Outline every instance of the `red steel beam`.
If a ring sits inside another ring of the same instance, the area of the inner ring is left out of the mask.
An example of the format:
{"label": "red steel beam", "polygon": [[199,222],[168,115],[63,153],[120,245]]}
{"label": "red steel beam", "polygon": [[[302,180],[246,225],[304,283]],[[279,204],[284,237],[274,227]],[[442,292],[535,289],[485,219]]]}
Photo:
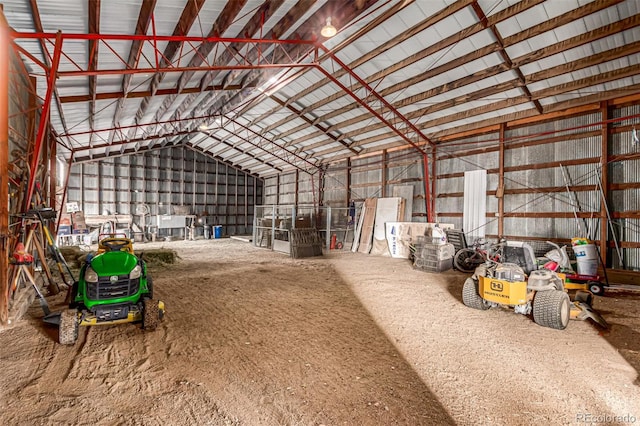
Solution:
{"label": "red steel beam", "polygon": [[[156,4],[156,0],[149,0],[142,2],[136,27],[136,34],[146,34],[150,23],[153,17],[153,13]],[[122,91],[123,95],[119,98],[118,104],[112,120],[114,126],[119,124],[121,115],[125,104],[125,98],[129,97],[129,91],[132,78],[132,75],[124,75],[122,83]],[[132,41],[127,62],[127,68],[137,68],[144,43],[142,40]],[[112,142],[115,137],[115,132],[111,132],[109,136],[109,142]],[[154,45],[154,51],[158,47]],[[155,35],[155,26],[153,32]]]}
{"label": "red steel beam", "polygon": [[[428,172],[428,153],[413,141],[404,133],[394,125],[386,119],[366,102],[355,94],[347,87],[321,66],[317,64],[316,68],[351,97],[359,104],[366,108],[369,112],[410,145],[416,149],[423,159],[424,171],[425,206],[427,213],[428,221],[432,223],[433,217],[432,198],[430,188],[430,176]],[[433,146],[435,144],[427,137],[412,123],[405,117],[352,70],[335,56],[332,52],[321,44],[317,45],[332,59],[372,95],[377,99],[390,111],[413,131],[419,138]]]}
{"label": "red steel beam", "polygon": [[[158,89],[155,94],[155,96],[160,96],[180,94],[198,94],[209,91],[220,91],[224,90],[233,91],[244,89],[248,87],[257,87],[255,86],[249,86],[231,85],[224,87],[219,84],[217,85],[213,85],[202,89],[198,87],[191,87],[182,89],[181,91],[176,87],[168,89]],[[144,90],[142,91],[133,91],[105,92],[96,94],[96,100],[104,100],[117,99],[121,100],[126,99],[140,98],[152,95],[151,90]],[[60,99],[61,103],[86,102],[92,100],[91,95],[73,95],[61,96]],[[120,120],[115,120],[114,123],[118,122]]]}
{"label": "red steel beam", "polygon": [[58,72],[59,78],[67,77],[88,76],[111,75],[144,74],[151,73],[165,73],[174,72],[197,71],[224,70],[241,70],[264,69],[291,68],[312,68],[317,66],[316,62],[303,64],[297,63],[291,63],[289,64],[266,64],[244,65],[211,66],[185,67],[152,68],[120,69],[98,70],[93,71],[89,70],[65,71]]}
{"label": "red steel beam", "polygon": [[189,117],[165,120],[161,121],[143,123],[128,125],[120,126],[116,126],[109,128],[85,131],[74,132],[70,133],[62,134],[58,135],[58,137],[71,137],[109,131],[119,130],[140,127],[152,126],[159,125],[183,122],[186,121],[201,121],[221,116],[218,112],[214,114],[211,114],[193,117]]}
{"label": "red steel beam", "polygon": [[[255,44],[272,44],[317,46],[317,42],[312,40],[292,39],[265,39],[243,38],[233,38],[213,36],[209,37],[195,36],[162,35],[130,34],[95,34],[73,33],[62,33],[62,40],[109,40],[132,41],[139,40],[152,43],[155,41],[206,43],[232,43]],[[58,33],[38,32],[25,32],[11,31],[10,35],[12,39],[46,39],[55,40]]]}
{"label": "red steel beam", "polygon": [[[256,132],[250,128],[238,122],[234,119],[225,116],[225,120],[226,119],[250,133],[252,133],[256,136],[263,139],[269,143],[279,148],[289,154],[306,163],[312,167],[316,169],[320,170],[320,166],[313,163],[295,153],[288,150],[284,147],[279,145],[279,144],[268,139],[262,135]],[[263,147],[247,139],[241,138],[242,139],[256,147],[265,151],[290,164],[296,168],[299,169],[301,168],[285,159],[283,159],[268,151]]]}
{"label": "red steel beam", "polygon": [[8,324],[9,283],[9,224],[9,110],[9,78],[10,50],[9,27],[3,14],[2,5],[0,5],[0,324]]}
{"label": "red steel beam", "polygon": [[[89,9],[88,14],[89,32],[93,34],[100,34],[100,0],[89,0]],[[89,126],[92,130],[94,127],[95,107],[97,88],[97,76],[93,75],[89,77],[89,94],[92,99],[89,105]],[[98,68],[98,52],[99,40],[90,40],[88,44],[88,53],[89,57],[88,64],[88,70],[93,71]],[[90,138],[89,143],[92,144],[92,138]]]}
{"label": "red steel beam", "polygon": [[26,195],[23,207],[25,212],[29,209],[35,186],[36,178],[42,145],[45,138],[49,121],[51,102],[55,87],[57,72],[62,50],[63,40],[59,31],[55,44],[54,53],[51,66],[49,70],[47,89],[43,104],[32,157],[30,167],[30,173]]}

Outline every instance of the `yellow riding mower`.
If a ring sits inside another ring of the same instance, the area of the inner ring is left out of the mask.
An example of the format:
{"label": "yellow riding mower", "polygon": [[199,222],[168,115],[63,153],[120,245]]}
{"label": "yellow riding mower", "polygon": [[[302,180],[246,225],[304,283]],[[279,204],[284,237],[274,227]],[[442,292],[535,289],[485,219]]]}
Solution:
{"label": "yellow riding mower", "polygon": [[[462,298],[465,305],[472,308],[482,310],[500,306],[513,308],[514,312],[525,315],[532,314],[534,322],[545,327],[562,330],[566,328],[570,319],[591,319],[606,328],[607,324],[601,316],[591,309],[592,293],[579,291],[572,302],[564,286],[565,277],[561,274],[547,269],[536,269],[533,251],[525,242],[507,242],[504,257],[508,260],[514,260],[519,263],[506,263],[488,262],[477,267],[473,275],[466,280],[463,286]],[[513,253],[509,255],[510,248]]]}

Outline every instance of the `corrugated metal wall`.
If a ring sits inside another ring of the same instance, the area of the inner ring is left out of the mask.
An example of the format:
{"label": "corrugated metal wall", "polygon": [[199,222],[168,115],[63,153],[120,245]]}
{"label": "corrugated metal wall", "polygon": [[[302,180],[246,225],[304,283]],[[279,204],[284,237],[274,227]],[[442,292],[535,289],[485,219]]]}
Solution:
{"label": "corrugated metal wall", "polygon": [[[499,155],[497,148],[498,133],[489,133],[482,135],[467,138],[450,143],[444,143],[437,146],[438,161],[436,167],[437,174],[436,187],[436,209],[437,221],[445,223],[452,223],[456,228],[463,229],[462,218],[464,206],[464,172],[478,170],[487,170],[487,192],[495,193],[498,182],[497,170],[499,166]],[[488,217],[485,227],[485,234],[495,234],[497,230],[497,223],[495,219]],[[486,206],[487,212],[497,212],[497,201],[496,197],[488,196]]]}
{"label": "corrugated metal wall", "polygon": [[254,205],[262,203],[262,181],[197,152],[184,147],[166,149],[120,157],[116,157],[95,162],[73,164],[69,180],[67,201],[76,201],[86,215],[119,214],[136,214],[136,205],[147,204],[151,214],[175,214],[176,207],[185,207],[190,214],[207,215],[214,224],[223,225],[225,234],[250,234],[253,222]]}
{"label": "corrugated metal wall", "polygon": [[[631,243],[640,243],[640,220],[638,216],[640,209],[640,159],[638,155],[640,151],[640,143],[633,141],[633,129],[640,138],[640,105],[633,105],[616,109],[611,112],[612,118],[635,117],[630,119],[618,121],[611,125],[612,132],[609,145],[609,155],[615,159],[609,163],[609,180],[613,188],[610,193],[609,206],[613,212],[624,212],[621,214],[614,214],[614,223],[617,234],[623,241]],[[629,268],[640,269],[640,248],[629,247],[624,249],[625,267]]]}
{"label": "corrugated metal wall", "polygon": [[347,161],[340,161],[329,166],[325,172],[324,183],[323,204],[327,206],[338,207],[345,207],[349,198],[348,189],[348,177],[349,173]]}
{"label": "corrugated metal wall", "polygon": [[[591,112],[549,121],[505,129],[504,162],[503,235],[510,237],[567,240],[576,236],[587,236],[597,241],[600,237],[600,227],[609,225],[600,221],[601,192],[598,185],[602,152],[602,111],[595,107]],[[392,197],[394,186],[412,185],[414,192],[412,219],[416,222],[426,220],[422,157],[411,149],[380,153],[333,164],[328,167],[323,182],[323,206],[346,207],[350,199],[359,204],[367,197]],[[490,237],[498,235],[500,221],[498,192],[500,163],[499,131],[495,131],[437,144],[437,154],[435,196],[436,220],[462,228],[464,172],[483,169],[487,171],[487,221],[484,233]],[[640,135],[640,104],[609,110],[609,119],[613,119],[609,133],[608,172],[609,195],[607,200],[621,241],[629,246],[623,249],[627,269],[640,269],[640,248],[633,247],[640,244],[640,183],[640,144],[634,144],[630,133],[635,125]],[[279,189],[276,177],[267,179],[265,185],[265,203],[291,203],[291,175],[281,175]],[[305,185],[304,173],[299,174],[298,204],[309,202],[311,193]],[[576,220],[574,212],[583,216]],[[631,117],[625,120],[614,120],[621,117]]]}

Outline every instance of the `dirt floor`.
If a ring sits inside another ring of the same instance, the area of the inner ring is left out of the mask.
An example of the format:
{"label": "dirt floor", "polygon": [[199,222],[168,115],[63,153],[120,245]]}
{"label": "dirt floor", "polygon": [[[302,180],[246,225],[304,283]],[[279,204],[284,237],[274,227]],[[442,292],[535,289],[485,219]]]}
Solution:
{"label": "dirt floor", "polygon": [[[0,332],[0,423],[7,425],[377,425],[491,424],[502,425],[611,423],[640,423],[640,320],[639,293],[610,292],[594,303],[612,327],[607,332],[588,322],[572,321],[564,332],[540,327],[527,317],[504,310],[476,311],[462,305],[461,291],[466,275],[452,271],[437,275],[411,269],[409,261],[342,252],[309,259],[295,259],[231,239],[163,243],[179,252],[181,259],[174,265],[151,267],[157,296],[166,303],[167,315],[159,330],[148,333],[135,324],[81,328],[79,342],[70,348],[56,344],[57,330],[41,323],[42,313],[36,300],[23,320]],[[54,310],[62,309],[62,295],[48,298]],[[137,251],[162,245],[136,244]]]}

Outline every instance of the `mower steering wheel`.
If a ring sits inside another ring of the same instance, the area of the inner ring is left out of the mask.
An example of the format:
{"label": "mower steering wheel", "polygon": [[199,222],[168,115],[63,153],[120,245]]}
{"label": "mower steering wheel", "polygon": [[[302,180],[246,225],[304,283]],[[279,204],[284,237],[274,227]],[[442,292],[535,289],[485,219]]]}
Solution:
{"label": "mower steering wheel", "polygon": [[129,243],[125,240],[119,239],[114,239],[110,240],[105,240],[100,243],[109,251],[120,251]]}

